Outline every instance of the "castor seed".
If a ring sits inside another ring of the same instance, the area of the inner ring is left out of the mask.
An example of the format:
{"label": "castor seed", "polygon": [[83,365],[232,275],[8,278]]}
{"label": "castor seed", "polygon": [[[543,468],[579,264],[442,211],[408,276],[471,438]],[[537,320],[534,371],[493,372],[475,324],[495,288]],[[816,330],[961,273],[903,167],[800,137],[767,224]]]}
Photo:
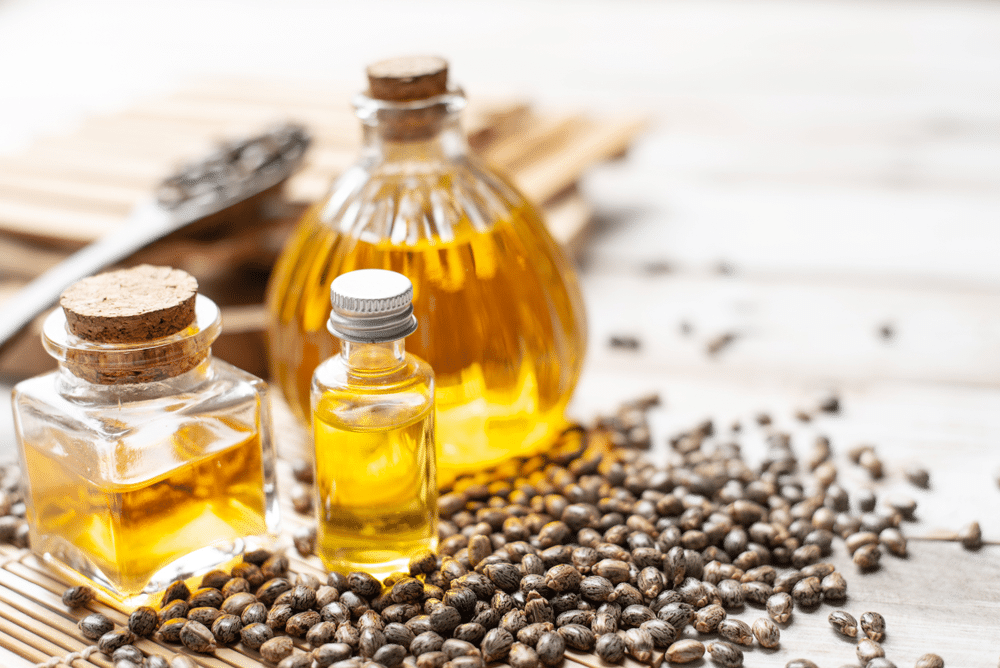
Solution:
{"label": "castor seed", "polygon": [[239,617],[229,614],[223,614],[211,625],[211,630],[216,640],[219,644],[226,645],[234,644],[239,641],[243,625]]}
{"label": "castor seed", "polygon": [[672,644],[665,652],[665,657],[668,662],[681,664],[695,661],[701,658],[705,652],[705,647],[703,643],[693,639],[682,639]]}
{"label": "castor seed", "polygon": [[134,633],[127,629],[119,629],[110,631],[102,635],[96,643],[99,650],[105,654],[110,656],[117,649],[125,645],[130,645],[135,643],[137,639]]}
{"label": "castor seed", "polygon": [[270,640],[274,637],[274,632],[271,627],[263,623],[256,622],[243,626],[240,632],[240,636],[242,644],[253,650],[258,650],[266,642]]}
{"label": "castor seed", "polygon": [[294,647],[292,639],[286,636],[278,636],[268,640],[261,645],[258,650],[261,655],[266,661],[276,664],[292,654]]}
{"label": "castor seed", "polygon": [[327,668],[334,663],[348,659],[352,656],[352,650],[350,646],[342,643],[327,643],[314,648],[312,653],[312,657],[318,668]]}
{"label": "castor seed", "polygon": [[786,623],[790,619],[793,608],[793,601],[791,596],[787,593],[781,592],[772,595],[768,600],[766,606],[768,614],[773,620],[779,623]]}
{"label": "castor seed", "polygon": [[114,622],[101,613],[93,613],[81,619],[78,623],[78,627],[83,635],[90,640],[96,640],[114,629]]}
{"label": "castor seed", "polygon": [[876,641],[869,638],[864,638],[857,643],[856,650],[857,657],[864,666],[873,659],[886,656],[883,649]]}
{"label": "castor seed", "polygon": [[627,649],[625,641],[622,636],[616,633],[608,633],[600,636],[596,639],[594,651],[604,662],[618,664],[624,660]]}
{"label": "castor seed", "polygon": [[759,644],[765,648],[776,648],[780,643],[780,629],[770,618],[762,617],[755,620],[752,626],[752,631]]}
{"label": "castor seed", "polygon": [[754,637],[751,627],[740,619],[728,618],[721,621],[717,628],[717,633],[728,641],[740,645],[748,646],[752,645]]}
{"label": "castor seed", "polygon": [[96,595],[95,591],[90,587],[81,585],[71,587],[65,590],[62,596],[62,600],[63,604],[70,608],[82,607],[94,599]]}
{"label": "castor seed", "polygon": [[540,661],[547,666],[556,666],[563,660],[566,644],[562,636],[556,632],[546,632],[539,638],[535,649]]}
{"label": "castor seed", "polygon": [[730,643],[722,641],[715,641],[708,644],[707,649],[713,662],[723,668],[740,668],[743,664],[744,659],[743,652],[734,645]]}
{"label": "castor seed", "polygon": [[193,651],[201,653],[210,653],[214,652],[216,648],[216,644],[214,636],[209,628],[199,622],[193,621],[189,621],[181,628],[180,635],[181,643],[187,648]]}
{"label": "castor seed", "polygon": [[837,610],[830,613],[828,617],[828,621],[835,630],[841,634],[852,638],[857,636],[857,620],[848,612],[841,610]]}
{"label": "castor seed", "polygon": [[876,612],[866,612],[861,615],[860,622],[861,629],[870,640],[877,642],[882,642],[885,637],[886,622],[883,616]]}

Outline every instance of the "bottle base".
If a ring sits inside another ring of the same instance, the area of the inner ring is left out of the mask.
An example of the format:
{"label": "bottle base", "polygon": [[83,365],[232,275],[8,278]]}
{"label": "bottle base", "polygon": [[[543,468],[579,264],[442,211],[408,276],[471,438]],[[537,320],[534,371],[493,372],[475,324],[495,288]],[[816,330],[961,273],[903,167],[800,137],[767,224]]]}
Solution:
{"label": "bottle base", "polygon": [[185,555],[149,575],[127,581],[119,574],[107,573],[77,549],[60,541],[50,545],[38,555],[47,565],[73,584],[85,585],[94,589],[98,599],[110,606],[124,612],[130,612],[140,606],[158,604],[163,591],[172,583],[179,580],[187,581],[192,590],[199,586],[197,579],[212,570],[219,569],[227,570],[239,562],[244,552],[272,545],[273,541],[268,537],[250,537],[225,544],[206,547]]}

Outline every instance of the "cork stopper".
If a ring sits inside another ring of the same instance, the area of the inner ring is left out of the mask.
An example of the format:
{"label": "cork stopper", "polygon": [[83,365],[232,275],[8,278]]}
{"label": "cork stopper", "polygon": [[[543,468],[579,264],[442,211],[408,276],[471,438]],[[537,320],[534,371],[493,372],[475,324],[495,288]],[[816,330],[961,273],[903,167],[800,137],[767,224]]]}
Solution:
{"label": "cork stopper", "polygon": [[132,268],[109,272],[81,280],[65,290],[60,299],[70,332],[83,339],[100,343],[140,343],[172,335],[190,326],[195,318],[195,302],[198,288],[196,279],[182,270],[148,265],[140,265]]}
{"label": "cork stopper", "polygon": [[425,99],[445,94],[447,90],[448,64],[446,60],[435,56],[412,56],[384,60],[370,65],[367,69],[371,97],[378,99],[397,102],[402,102]]}

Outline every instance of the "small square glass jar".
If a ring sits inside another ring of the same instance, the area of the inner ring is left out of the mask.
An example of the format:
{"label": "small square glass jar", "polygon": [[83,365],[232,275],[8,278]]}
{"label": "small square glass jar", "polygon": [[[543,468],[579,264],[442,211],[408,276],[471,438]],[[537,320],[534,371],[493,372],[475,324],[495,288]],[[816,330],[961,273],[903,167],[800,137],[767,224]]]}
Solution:
{"label": "small square glass jar", "polygon": [[171,582],[201,574],[231,561],[244,550],[271,544],[278,533],[279,517],[267,386],[262,380],[211,356],[211,345],[222,330],[219,309],[210,299],[197,295],[193,323],[172,335],[134,343],[95,343],[72,333],[62,308],[55,310],[45,321],[42,339],[46,349],[58,362],[58,370],[18,383],[12,397],[32,550],[75,582],[95,586],[102,600],[126,610],[151,602]]}

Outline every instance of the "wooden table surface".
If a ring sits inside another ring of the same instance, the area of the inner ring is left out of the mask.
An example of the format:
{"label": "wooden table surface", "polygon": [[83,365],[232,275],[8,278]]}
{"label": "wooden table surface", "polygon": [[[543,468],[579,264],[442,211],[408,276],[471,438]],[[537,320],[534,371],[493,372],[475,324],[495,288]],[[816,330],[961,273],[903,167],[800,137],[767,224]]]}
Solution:
{"label": "wooden table surface", "polygon": [[[349,8],[302,1],[253,5],[253,12],[178,0],[143,3],[0,2],[0,146],[12,147],[81,116],[169,86],[193,72],[290,75],[353,82],[364,61],[408,50],[434,50],[450,56],[466,88],[526,92],[544,103],[651,111],[659,121],[626,160],[591,175],[584,189],[599,213],[580,261],[590,323],[589,356],[570,411],[584,419],[652,389],[663,394],[664,406],[653,413],[653,431],[660,448],[668,435],[709,416],[724,424],[766,411],[802,445],[815,433],[828,434],[838,455],[861,441],[877,445],[889,472],[880,489],[905,492],[918,500],[917,520],[903,527],[911,539],[909,559],[886,556],[880,571],[860,575],[838,542],[833,560],[849,579],[848,611],[878,610],[888,620],[887,655],[902,668],[926,652],[938,652],[949,666],[993,668],[1000,657],[1000,369],[1000,6],[991,2],[644,2],[380,3],[380,8]],[[770,668],[804,655],[826,668],[855,663],[852,646],[830,631],[825,604],[783,629],[781,650],[747,652],[746,667]],[[843,398],[843,413],[802,425],[791,414],[831,388]],[[972,519],[980,521],[988,545],[971,553],[946,538]],[[901,467],[916,461],[931,469],[931,489],[917,490],[902,480]],[[711,339],[732,332],[734,341],[714,356],[706,351]],[[635,336],[639,350],[611,348],[611,336]],[[852,490],[869,484],[845,466],[845,486]],[[246,46],[267,36],[276,47],[266,52]],[[376,39],[358,28],[378,20],[382,31]],[[756,432],[750,428],[744,446],[753,458]],[[231,29],[212,29],[227,16]]]}

